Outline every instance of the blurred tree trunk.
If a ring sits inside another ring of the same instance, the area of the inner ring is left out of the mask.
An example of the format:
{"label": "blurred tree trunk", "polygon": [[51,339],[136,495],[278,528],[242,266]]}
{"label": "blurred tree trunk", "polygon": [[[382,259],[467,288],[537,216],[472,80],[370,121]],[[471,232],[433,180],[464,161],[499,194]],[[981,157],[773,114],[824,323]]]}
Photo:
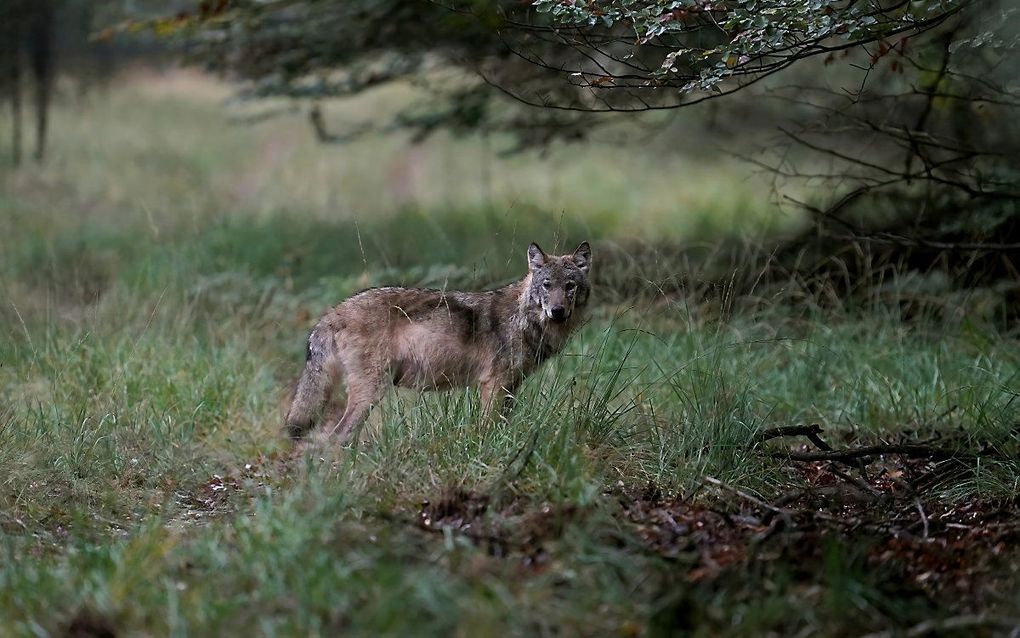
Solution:
{"label": "blurred tree trunk", "polygon": [[54,78],[54,66],[55,14],[53,0],[36,0],[33,4],[33,9],[27,20],[27,30],[29,59],[35,87],[36,129],[36,144],[35,157],[39,162],[43,159],[47,142],[48,116]]}
{"label": "blurred tree trunk", "polygon": [[53,0],[16,0],[7,3],[0,11],[0,88],[10,101],[12,122],[12,160],[15,165],[19,165],[22,157],[23,67],[27,59],[30,79],[34,84],[33,99],[36,117],[36,135],[35,158],[40,161],[45,153],[48,123],[48,112],[51,99],[54,70],[54,44],[55,8]]}
{"label": "blurred tree trunk", "polygon": [[11,126],[12,161],[16,165],[20,163],[21,155],[21,115],[20,42],[19,24],[15,17],[14,12],[9,7],[0,11],[0,95],[9,100],[12,121]]}

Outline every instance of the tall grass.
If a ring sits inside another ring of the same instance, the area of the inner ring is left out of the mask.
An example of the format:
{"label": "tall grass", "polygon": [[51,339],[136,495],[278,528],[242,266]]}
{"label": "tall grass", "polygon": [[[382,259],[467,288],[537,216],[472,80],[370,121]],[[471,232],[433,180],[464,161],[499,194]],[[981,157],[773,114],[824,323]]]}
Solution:
{"label": "tall grass", "polygon": [[[645,173],[641,183],[622,182],[604,151],[564,149],[547,161],[505,160],[506,178],[480,199],[468,168],[479,158],[479,140],[445,141],[414,151],[425,167],[410,198],[379,180],[400,141],[374,138],[344,149],[313,149],[297,116],[252,129],[223,124],[216,86],[179,75],[165,83],[143,80],[90,109],[59,109],[53,163],[5,177],[0,200],[0,323],[0,619],[13,635],[54,635],[76,624],[160,635],[260,634],[650,635],[673,628],[711,636],[907,624],[934,612],[932,602],[865,569],[868,549],[833,539],[817,572],[802,573],[794,560],[698,584],[687,578],[697,552],[655,553],[621,514],[619,499],[640,489],[695,498],[705,475],[762,498],[775,498],[789,482],[790,467],[759,450],[762,429],[803,422],[821,422],[834,443],[842,436],[868,442],[941,437],[1006,453],[1014,448],[1020,350],[1014,340],[977,321],[903,322],[893,307],[830,313],[767,303],[745,316],[661,293],[661,281],[691,273],[666,250],[628,256],[621,245],[636,235],[684,238],[703,213],[722,220],[740,218],[752,192],[715,165],[696,169],[712,175],[692,212],[675,194],[669,173],[693,165],[687,157]],[[377,408],[355,446],[295,457],[279,432],[288,388],[299,371],[307,328],[321,310],[360,287],[388,283],[455,288],[496,286],[522,273],[526,243],[535,238],[551,250],[595,239],[596,308],[565,353],[528,380],[511,423],[480,425],[475,390],[423,395],[393,391]],[[933,487],[933,494],[952,499],[1011,497],[1017,490],[1017,463],[992,459]],[[422,524],[444,507],[469,525],[466,531]],[[437,195],[429,180],[438,173],[452,175]],[[532,189],[545,180],[556,181],[556,196]],[[806,594],[812,602],[806,615],[790,614]],[[470,514],[458,510],[457,498],[478,504]],[[358,113],[338,105],[336,117]]]}

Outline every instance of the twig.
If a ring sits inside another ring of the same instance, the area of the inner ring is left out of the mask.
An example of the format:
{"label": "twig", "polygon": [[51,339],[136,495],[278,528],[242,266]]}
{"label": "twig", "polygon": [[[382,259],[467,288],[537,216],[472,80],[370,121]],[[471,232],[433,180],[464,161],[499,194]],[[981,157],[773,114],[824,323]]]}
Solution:
{"label": "twig", "polygon": [[928,240],[921,238],[910,238],[888,233],[879,233],[872,235],[838,235],[834,234],[828,235],[833,239],[841,241],[855,241],[906,247],[929,248],[935,250],[984,251],[991,251],[1004,252],[1020,250],[1020,243],[982,242],[949,242]]}
{"label": "twig", "polygon": [[762,431],[760,438],[764,441],[776,438],[790,436],[805,436],[811,434],[817,434],[822,431],[821,426],[817,424],[811,424],[807,425],[797,425],[772,428]]}
{"label": "twig", "polygon": [[9,525],[16,526],[22,530],[27,532],[29,528],[22,520],[16,517],[12,517],[5,515],[2,521],[0,521],[0,526],[5,526]]}
{"label": "twig", "polygon": [[766,430],[762,433],[761,440],[766,441],[774,438],[790,436],[806,436],[815,446],[824,451],[831,451],[832,449],[819,435],[822,431],[821,425],[816,424],[800,425],[779,427]]}
{"label": "twig", "polygon": [[851,484],[861,491],[874,497],[879,497],[883,494],[874,488],[864,480],[856,478],[845,473],[830,464],[824,468],[826,471]]}
{"label": "twig", "polygon": [[[833,449],[819,436],[822,430],[821,426],[817,424],[780,427],[763,431],[762,441],[781,436],[788,436],[801,435],[805,436],[818,448],[823,451],[832,451]],[[843,461],[838,461],[856,469],[860,472],[863,480],[859,481],[843,473],[833,471],[833,473],[867,492],[877,496],[879,493],[867,484],[867,475],[865,465],[862,460],[857,459],[855,463],[847,463]]]}
{"label": "twig", "polygon": [[929,536],[929,523],[928,518],[924,510],[920,499],[915,499],[915,505],[920,515],[923,526],[923,537],[926,541]]}
{"label": "twig", "polygon": [[857,459],[888,454],[896,454],[919,458],[950,459],[974,459],[979,457],[998,456],[991,451],[984,451],[977,453],[972,453],[920,445],[906,445],[878,445],[868,446],[852,449],[800,453],[796,452],[772,452],[771,456],[777,458],[785,458],[797,461],[809,461],[844,460]]}
{"label": "twig", "polygon": [[[752,547],[760,547],[768,540],[777,533],[785,529],[787,519],[780,517],[769,522],[766,529],[753,535],[750,542]],[[763,518],[763,523],[766,521]]]}
{"label": "twig", "polygon": [[795,502],[807,494],[809,490],[799,489],[797,490],[789,491],[781,495],[774,501],[773,506],[777,509],[766,511],[762,518],[762,524],[769,524],[776,515],[776,510],[780,509],[787,504]]}
{"label": "twig", "polygon": [[727,484],[718,479],[708,476],[704,476],[703,480],[724,490],[732,493],[757,506],[788,518],[790,511],[770,504],[754,496]]}
{"label": "twig", "polygon": [[964,615],[940,619],[933,619],[924,621],[908,629],[904,632],[891,630],[867,634],[864,638],[885,638],[899,635],[914,638],[934,634],[951,629],[961,629],[988,625],[1009,629],[1020,627],[1020,618],[982,614]]}

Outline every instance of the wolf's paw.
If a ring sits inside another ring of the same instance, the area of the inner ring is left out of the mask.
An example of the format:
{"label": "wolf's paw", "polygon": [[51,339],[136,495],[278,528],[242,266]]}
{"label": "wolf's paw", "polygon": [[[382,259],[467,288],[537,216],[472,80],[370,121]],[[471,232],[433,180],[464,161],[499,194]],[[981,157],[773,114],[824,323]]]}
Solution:
{"label": "wolf's paw", "polygon": [[341,443],[337,437],[327,431],[322,430],[318,430],[308,434],[302,439],[295,444],[295,453],[302,456],[309,457],[321,457],[324,459],[331,459],[341,447]]}

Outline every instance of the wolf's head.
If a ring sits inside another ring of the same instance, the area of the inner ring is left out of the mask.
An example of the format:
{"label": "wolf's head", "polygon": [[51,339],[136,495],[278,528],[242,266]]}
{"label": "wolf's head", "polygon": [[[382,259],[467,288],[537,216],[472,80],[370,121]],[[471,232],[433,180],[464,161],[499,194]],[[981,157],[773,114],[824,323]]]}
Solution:
{"label": "wolf's head", "polygon": [[588,242],[582,242],[572,254],[563,256],[549,256],[535,243],[531,243],[528,250],[528,261],[531,278],[527,296],[528,305],[536,309],[541,308],[542,319],[558,323],[565,323],[577,309],[583,308],[587,301],[590,293],[589,275],[591,262],[591,249]]}

